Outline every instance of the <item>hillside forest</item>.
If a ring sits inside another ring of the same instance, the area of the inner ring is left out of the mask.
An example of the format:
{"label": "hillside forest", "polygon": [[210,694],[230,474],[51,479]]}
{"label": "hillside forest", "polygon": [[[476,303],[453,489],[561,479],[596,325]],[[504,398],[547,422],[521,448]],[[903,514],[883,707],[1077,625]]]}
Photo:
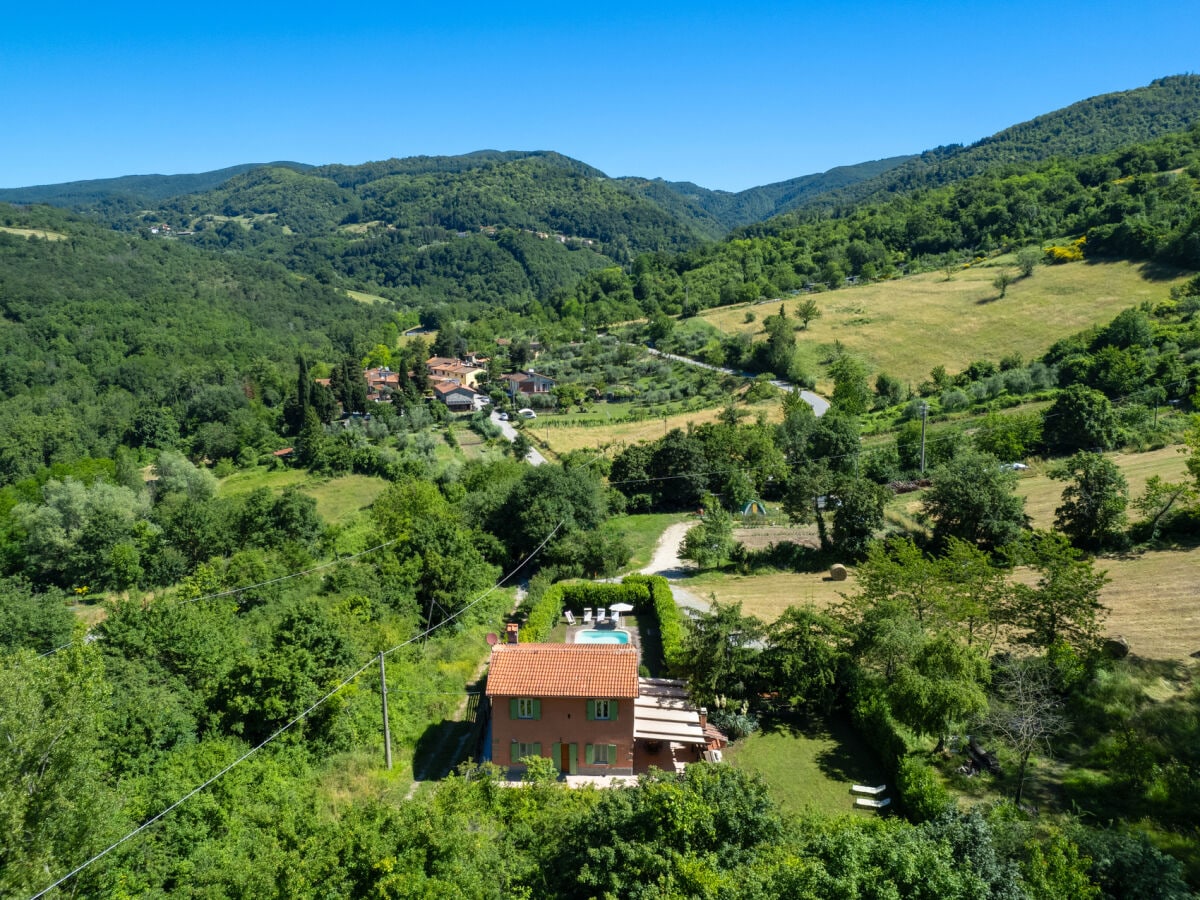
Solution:
{"label": "hillside forest", "polygon": [[[688,184],[614,178],[554,152],[495,152],[316,167],[283,162],[194,176],[46,186],[0,209],[0,896],[737,898],[1186,898],[1200,890],[1200,690],[1194,658],[1114,635],[1107,600],[1129,561],[1163,568],[1197,558],[1200,521],[1200,77],[1180,76],[1042,116],[975,145],[856,165],[730,196]],[[562,640],[564,611],[609,595],[631,599],[646,676],[678,678],[732,742],[725,760],[648,773],[612,788],[566,788],[550,758],[528,758],[522,787],[475,752],[489,635],[518,622],[524,639]],[[927,375],[884,371],[823,327],[855,292],[969,283],[988,293],[961,305],[996,350],[961,366],[935,340],[914,351]],[[999,314],[1034,284],[1087,323],[1016,353]],[[476,360],[480,409],[456,413],[433,396],[433,358]],[[681,525],[686,575],[640,577],[663,530]],[[783,579],[793,587],[770,616],[716,595]],[[840,792],[877,772],[895,799],[882,813],[856,811]],[[1094,273],[1133,264],[1140,300],[1094,297]],[[814,765],[810,794],[793,797],[816,735],[835,737]],[[798,586],[848,572],[824,601],[805,602]],[[387,687],[393,767],[384,764],[379,678]],[[505,386],[534,369],[552,388],[526,396]],[[391,375],[382,403],[368,398],[367,369]],[[1034,479],[1051,482],[1046,510],[1025,501]],[[1135,479],[1129,459],[1171,459]],[[778,540],[751,540],[765,513]],[[702,596],[689,613],[676,603],[679,588]],[[779,745],[785,777],[760,762]],[[1195,602],[1195,573],[1174,587]]]}

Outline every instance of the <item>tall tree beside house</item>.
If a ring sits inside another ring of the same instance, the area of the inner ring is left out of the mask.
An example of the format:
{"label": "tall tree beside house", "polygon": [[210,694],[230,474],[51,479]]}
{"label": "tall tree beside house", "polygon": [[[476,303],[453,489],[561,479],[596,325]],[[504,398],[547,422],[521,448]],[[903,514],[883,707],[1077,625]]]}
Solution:
{"label": "tall tree beside house", "polygon": [[295,389],[284,403],[284,417],[289,433],[295,435],[299,434],[305,422],[305,416],[310,400],[310,387],[311,381],[307,361],[303,354],[297,356],[297,379]]}
{"label": "tall tree beside house", "polygon": [[335,368],[331,376],[331,388],[337,401],[341,403],[343,411],[347,413],[366,413],[367,388],[363,373],[354,358],[348,356]]}
{"label": "tall tree beside house", "polygon": [[311,470],[318,470],[324,465],[326,457],[325,450],[326,434],[316,411],[312,406],[308,406],[305,411],[305,419],[297,438],[297,445],[296,449],[298,461],[302,466]]}

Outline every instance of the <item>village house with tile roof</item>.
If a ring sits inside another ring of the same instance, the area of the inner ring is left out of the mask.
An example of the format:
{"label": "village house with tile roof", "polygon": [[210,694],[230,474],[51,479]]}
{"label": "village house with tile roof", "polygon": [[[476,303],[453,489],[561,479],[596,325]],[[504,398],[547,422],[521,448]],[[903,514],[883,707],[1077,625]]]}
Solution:
{"label": "village house with tile roof", "polygon": [[561,772],[572,775],[633,775],[635,703],[639,693],[639,654],[635,647],[597,644],[560,644],[520,643],[496,645],[491,656],[486,692],[491,705],[491,759],[498,764],[519,771],[525,767],[519,761],[526,756],[550,757]]}

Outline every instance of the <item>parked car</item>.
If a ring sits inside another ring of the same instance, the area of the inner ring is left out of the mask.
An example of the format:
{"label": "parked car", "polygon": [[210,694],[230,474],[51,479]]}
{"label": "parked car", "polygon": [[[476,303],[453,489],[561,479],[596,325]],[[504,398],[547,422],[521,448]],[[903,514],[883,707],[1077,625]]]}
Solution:
{"label": "parked car", "polygon": [[1000,468],[1003,469],[1015,471],[1024,471],[1029,469],[1029,465],[1019,462],[1001,464]]}
{"label": "parked car", "polygon": [[536,418],[536,413],[532,409],[528,408],[523,408],[518,411],[518,415],[524,418],[528,419],[532,419]]}
{"label": "parked car", "polygon": [[509,415],[505,412],[500,412],[497,418],[501,421],[509,421]]}

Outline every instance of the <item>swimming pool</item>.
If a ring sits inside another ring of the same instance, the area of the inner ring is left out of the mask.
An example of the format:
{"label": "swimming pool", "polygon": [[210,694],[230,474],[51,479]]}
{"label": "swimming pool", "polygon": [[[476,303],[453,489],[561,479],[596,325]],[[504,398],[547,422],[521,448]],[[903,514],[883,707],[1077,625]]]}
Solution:
{"label": "swimming pool", "polygon": [[575,636],[575,643],[616,644],[628,644],[631,639],[628,631],[620,630],[584,629],[577,632]]}

